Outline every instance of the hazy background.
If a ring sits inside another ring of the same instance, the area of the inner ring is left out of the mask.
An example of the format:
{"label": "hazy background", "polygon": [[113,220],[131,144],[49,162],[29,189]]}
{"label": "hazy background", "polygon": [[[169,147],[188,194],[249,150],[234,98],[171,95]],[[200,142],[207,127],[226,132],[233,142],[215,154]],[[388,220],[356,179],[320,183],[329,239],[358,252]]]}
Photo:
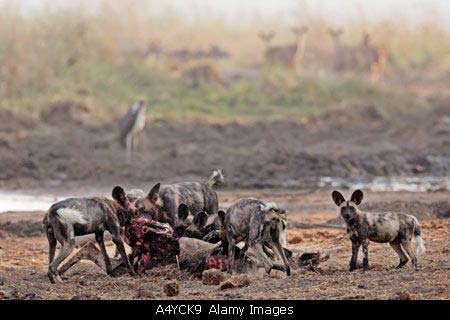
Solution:
{"label": "hazy background", "polygon": [[[178,10],[183,14],[193,17],[197,15],[205,15],[222,19],[234,23],[247,23],[254,19],[277,16],[291,22],[295,20],[294,16],[296,12],[319,15],[333,23],[345,23],[349,21],[367,21],[374,22],[386,19],[400,19],[407,23],[416,24],[430,19],[430,14],[435,23],[440,23],[450,28],[450,6],[447,0],[397,0],[393,1],[385,0],[374,1],[356,0],[347,0],[343,1],[335,0],[308,1],[294,0],[261,0],[257,1],[219,0],[210,1],[204,0],[167,0],[162,2],[153,1],[150,9],[159,11],[170,10]],[[45,7],[60,8],[70,6],[75,7],[81,5],[91,7],[94,11],[102,1],[78,1],[58,0],[54,1],[36,0],[23,0],[14,2],[26,11],[31,11]],[[0,3],[9,3],[10,1],[1,0]],[[107,1],[113,3],[116,1]]]}
{"label": "hazy background", "polygon": [[[140,181],[145,185],[156,180],[204,179],[214,169],[223,168],[232,186],[245,187],[314,185],[319,177],[363,178],[411,176],[431,189],[448,188],[450,135],[450,10],[448,1],[362,1],[269,1],[198,1],[0,1],[0,185],[26,187],[95,184],[128,183],[133,186]],[[118,140],[118,121],[138,98],[146,101],[147,126],[143,133],[144,143],[129,162]],[[307,32],[296,38],[293,28]]]}

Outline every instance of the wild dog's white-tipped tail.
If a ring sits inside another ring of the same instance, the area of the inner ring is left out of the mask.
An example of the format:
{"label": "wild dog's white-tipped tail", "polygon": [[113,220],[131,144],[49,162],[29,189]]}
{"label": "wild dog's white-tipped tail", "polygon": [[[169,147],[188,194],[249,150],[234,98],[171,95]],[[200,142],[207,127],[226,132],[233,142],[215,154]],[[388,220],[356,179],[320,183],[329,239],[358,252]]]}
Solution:
{"label": "wild dog's white-tipped tail", "polygon": [[413,233],[415,237],[416,249],[416,251],[418,255],[422,255],[426,250],[423,239],[421,237],[421,232],[418,220],[416,217],[412,216],[414,222]]}
{"label": "wild dog's white-tipped tail", "polygon": [[415,236],[416,247],[416,251],[418,255],[420,255],[424,254],[426,250],[423,239],[422,240],[421,236]]}

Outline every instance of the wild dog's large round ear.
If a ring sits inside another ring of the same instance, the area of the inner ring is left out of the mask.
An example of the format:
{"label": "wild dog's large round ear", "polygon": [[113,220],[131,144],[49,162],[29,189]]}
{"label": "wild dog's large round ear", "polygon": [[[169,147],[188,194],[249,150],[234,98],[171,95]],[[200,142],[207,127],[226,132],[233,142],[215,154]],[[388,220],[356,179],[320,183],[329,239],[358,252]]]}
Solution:
{"label": "wild dog's large round ear", "polygon": [[358,189],[359,190],[354,191],[351,197],[351,201],[358,205],[362,202],[363,198],[363,193],[362,191]]}
{"label": "wild dog's large round ear", "polygon": [[190,212],[188,206],[185,204],[183,203],[179,205],[178,210],[178,217],[180,220],[184,220],[188,217]]}
{"label": "wild dog's large round ear", "polygon": [[193,222],[196,227],[201,228],[206,225],[206,224],[208,217],[207,213],[204,211],[199,211],[195,216]]}
{"label": "wild dog's large round ear", "polygon": [[226,214],[225,211],[221,210],[218,211],[218,216],[221,223],[224,224],[225,214]]}
{"label": "wild dog's large round ear", "polygon": [[334,202],[337,206],[340,206],[344,201],[345,203],[345,198],[343,196],[340,192],[335,190],[335,191],[332,192],[332,198]]}
{"label": "wild dog's large round ear", "polygon": [[150,191],[147,197],[152,203],[156,202],[159,196],[160,184],[161,183],[157,183]]}
{"label": "wild dog's large round ear", "polygon": [[112,196],[119,204],[124,205],[126,204],[127,200],[125,192],[123,188],[119,186],[115,186],[112,191]]}

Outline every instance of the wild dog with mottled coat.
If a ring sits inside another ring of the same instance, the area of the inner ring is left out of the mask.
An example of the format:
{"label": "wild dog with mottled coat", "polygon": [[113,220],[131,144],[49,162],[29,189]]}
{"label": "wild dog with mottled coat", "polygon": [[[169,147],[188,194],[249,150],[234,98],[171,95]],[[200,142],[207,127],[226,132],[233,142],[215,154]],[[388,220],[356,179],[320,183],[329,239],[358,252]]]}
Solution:
{"label": "wild dog with mottled coat", "polygon": [[187,237],[201,239],[211,243],[215,243],[222,240],[221,237],[221,223],[219,217],[220,214],[224,214],[226,213],[219,209],[219,213],[208,215],[205,209],[194,215],[191,214],[187,205],[185,204],[180,204],[178,211],[178,218],[174,228],[174,235],[178,237]]}
{"label": "wild dog with mottled coat", "polygon": [[136,208],[142,212],[152,212],[152,218],[163,223],[169,223],[173,229],[178,219],[178,209],[181,204],[185,204],[191,213],[198,213],[204,209],[209,216],[218,212],[218,197],[215,188],[221,186],[224,182],[224,177],[221,170],[215,170],[206,182],[188,182],[164,185],[158,183],[152,188],[147,196],[136,201]]}
{"label": "wild dog with mottled coat", "polygon": [[363,261],[363,268],[365,271],[369,270],[368,245],[370,241],[381,243],[389,243],[399,256],[400,262],[397,268],[401,268],[408,262],[408,258],[403,249],[411,259],[413,267],[417,270],[417,258],[416,253],[412,247],[412,238],[414,235],[416,242],[416,250],[419,255],[425,252],[425,247],[421,235],[420,227],[417,218],[409,214],[385,212],[383,213],[361,212],[358,207],[361,203],[363,199],[363,193],[360,189],[353,192],[350,200],[346,201],[340,192],[336,191],[332,191],[332,198],[336,205],[340,207],[340,214],[343,218],[347,226],[347,232],[352,243],[352,253],[349,270],[352,271],[357,268],[357,258],[359,249],[362,244],[364,256]]}
{"label": "wild dog with mottled coat", "polygon": [[[43,221],[44,227],[49,243],[49,263],[48,276],[51,282],[53,283],[62,281],[58,272],[58,267],[71,253],[75,246],[75,236],[85,235],[94,233],[96,241],[99,245],[105,261],[106,268],[108,275],[113,275],[110,259],[109,259],[104,242],[104,231],[109,231],[115,244],[128,271],[131,275],[135,275],[135,271],[131,267],[120,233],[120,227],[127,225],[131,218],[136,212],[135,208],[130,202],[126,196],[124,191],[121,187],[117,186],[112,191],[113,200],[101,197],[85,198],[70,198],[53,204],[49,209]],[[58,256],[54,259],[57,242],[59,242],[62,246]]]}
{"label": "wild dog with mottled coat", "polygon": [[[250,198],[246,198],[238,201],[229,208],[225,214],[221,213],[220,218],[223,224],[228,244],[228,257],[229,261],[228,270],[232,274],[234,266],[235,245],[241,241],[245,241],[245,245],[243,249],[243,254],[248,248],[252,249],[263,265],[268,274],[275,266],[267,254],[267,250],[266,246],[274,247],[275,251],[282,260],[284,265],[281,269],[285,271],[288,276],[290,275],[290,267],[283,248],[285,244],[286,211],[280,208],[273,202],[265,203],[259,200]],[[275,269],[280,269],[278,265]]]}

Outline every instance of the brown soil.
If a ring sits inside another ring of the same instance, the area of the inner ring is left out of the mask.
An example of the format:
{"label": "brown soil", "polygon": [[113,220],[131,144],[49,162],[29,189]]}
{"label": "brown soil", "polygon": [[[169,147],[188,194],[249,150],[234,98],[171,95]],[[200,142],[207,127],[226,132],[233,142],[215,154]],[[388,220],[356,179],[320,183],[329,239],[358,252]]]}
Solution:
{"label": "brown soil", "polygon": [[433,114],[425,119],[407,120],[401,123],[396,123],[384,118],[371,106],[356,106],[344,109],[337,108],[335,113],[340,116],[331,118],[324,114],[298,122],[289,120],[249,123],[228,122],[222,123],[162,121],[149,120],[144,133],[144,144],[131,163],[127,163],[124,151],[117,141],[118,132],[116,122],[94,125],[87,120],[99,120],[99,113],[96,108],[79,102],[59,101],[43,110],[40,120],[31,120],[0,108],[0,187],[29,189],[46,187],[58,189],[84,185],[97,186],[111,185],[116,183],[135,185],[139,183],[160,180],[193,180],[204,179],[215,168],[224,169],[229,188],[261,188],[294,186],[306,188],[313,187],[309,179],[321,176],[348,177],[364,177],[394,175],[426,175],[441,176],[450,174],[450,155],[444,151],[450,147],[450,122],[445,120],[446,108],[437,108]]}
{"label": "brown soil", "polygon": [[[286,277],[283,272],[275,271],[266,276],[262,271],[250,279],[250,285],[246,287],[220,290],[218,286],[202,284],[202,280],[180,271],[174,266],[153,269],[142,277],[134,278],[127,275],[116,278],[109,277],[89,261],[81,263],[68,272],[65,282],[59,285],[51,285],[46,276],[48,243],[43,235],[20,237],[13,236],[16,231],[3,227],[9,222],[17,228],[21,225],[26,229],[29,224],[39,224],[44,213],[13,212],[0,215],[0,229],[3,233],[0,244],[0,292],[15,290],[14,296],[18,298],[70,299],[74,297],[80,299],[122,299],[149,298],[164,299],[168,298],[163,291],[164,284],[171,279],[177,279],[181,287],[180,294],[169,299],[265,299],[269,297],[276,299],[394,299],[402,298],[419,299],[450,299],[450,252],[447,245],[450,234],[450,219],[436,219],[434,208],[448,200],[450,192],[429,193],[370,193],[366,195],[367,207],[391,210],[398,208],[405,208],[421,220],[422,234],[428,251],[418,260],[422,270],[414,271],[409,263],[401,270],[394,269],[398,262],[397,254],[387,245],[371,243],[369,247],[371,270],[365,274],[360,270],[353,272],[347,271],[351,245],[343,230],[329,229],[288,229],[288,247],[298,253],[302,251],[331,250],[331,258],[320,265],[317,273],[298,268],[294,269],[292,277]],[[289,209],[289,220],[308,223],[322,223],[337,217],[337,209],[331,202],[329,192],[291,192],[284,190],[220,192],[220,203],[225,206],[245,195],[275,200]],[[418,203],[422,205],[409,207],[397,203]],[[112,255],[115,249],[111,242],[107,247]]]}
{"label": "brown soil", "polygon": [[97,108],[90,104],[84,102],[62,99],[53,103],[43,110],[40,115],[40,119],[45,123],[52,126],[62,127],[69,126],[77,126],[88,125],[93,123],[101,118],[102,113],[100,108]]}

